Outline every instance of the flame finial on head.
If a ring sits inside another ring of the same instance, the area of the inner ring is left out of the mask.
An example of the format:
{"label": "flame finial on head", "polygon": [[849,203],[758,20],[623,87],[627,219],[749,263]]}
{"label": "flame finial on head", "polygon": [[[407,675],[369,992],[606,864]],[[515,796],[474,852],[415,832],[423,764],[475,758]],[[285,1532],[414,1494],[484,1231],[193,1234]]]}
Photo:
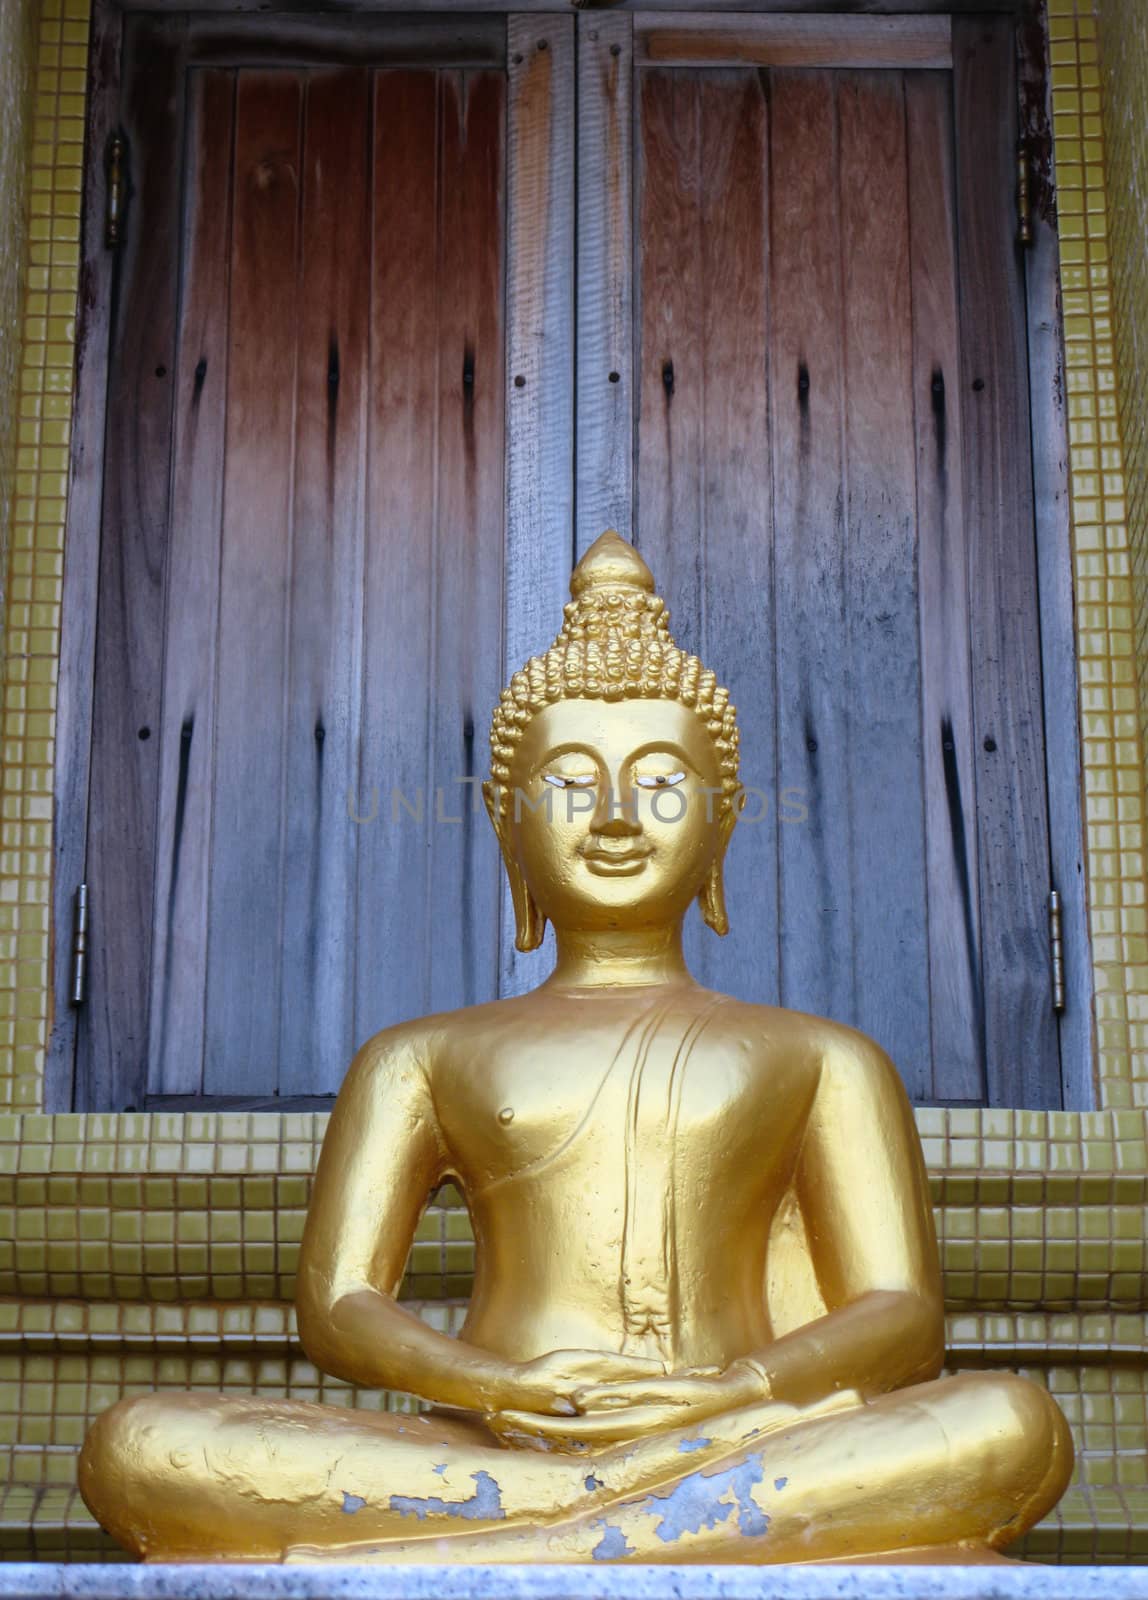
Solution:
{"label": "flame finial on head", "polygon": [[612,588],[636,590],[652,595],[654,591],[654,579],[647,565],[634,547],[611,528],[603,533],[585,553],[574,570],[570,585],[571,596],[576,601],[591,590]]}
{"label": "flame finial on head", "polygon": [[564,699],[677,699],[703,718],[718,755],[723,787],[721,809],[729,809],[738,790],[738,736],[735,711],[726,689],[718,685],[715,674],[675,644],[669,630],[669,614],[662,599],[654,593],[654,578],[640,554],[614,530],[608,530],[592,545],[575,568],[560,634],[545,655],[532,657],[503,690],[492,721],[492,781],[506,793],[515,746],[530,718],[546,705]]}

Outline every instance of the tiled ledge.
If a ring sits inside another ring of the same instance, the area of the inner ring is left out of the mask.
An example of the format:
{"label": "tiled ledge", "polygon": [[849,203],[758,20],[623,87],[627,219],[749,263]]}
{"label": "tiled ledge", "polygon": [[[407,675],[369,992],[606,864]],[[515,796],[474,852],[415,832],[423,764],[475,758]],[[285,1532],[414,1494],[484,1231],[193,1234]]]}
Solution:
{"label": "tiled ledge", "polygon": [[[326,1123],[326,1113],[187,1113],[0,1116],[0,1296],[168,1302],[206,1300],[291,1301],[311,1178]],[[954,1310],[1148,1309],[1148,1120],[1143,1112],[1071,1114],[923,1110],[917,1114],[928,1159],[949,1304]],[[473,1244],[467,1212],[458,1191],[448,1184],[438,1193],[419,1225],[402,1292],[406,1298],[449,1299],[468,1295],[473,1273]]]}
{"label": "tiled ledge", "polygon": [[[95,1415],[121,1397],[160,1389],[315,1401],[330,1405],[406,1411],[416,1406],[409,1396],[362,1390],[326,1376],[308,1362],[298,1343],[293,1313],[286,1305],[108,1305],[10,1302],[0,1305],[0,1557],[115,1559],[117,1550],[96,1527],[75,1492],[76,1452]],[[1144,1461],[1145,1420],[1148,1415],[1148,1320],[1143,1316],[1077,1315],[949,1316],[947,1341],[949,1369],[992,1366],[1019,1368],[1052,1391],[1068,1417],[1078,1447],[1075,1482],[1055,1514],[1026,1538],[1023,1554],[1042,1560],[1123,1562],[1148,1557],[1148,1489]],[[465,1308],[459,1303],[415,1303],[411,1308],[446,1333],[458,1331]]]}
{"label": "tiled ledge", "polygon": [[[152,1303],[0,1300],[0,1357],[18,1355],[135,1354],[299,1359],[303,1354],[293,1307],[279,1302],[226,1305],[215,1303],[159,1305]],[[946,1347],[950,1366],[987,1365],[1144,1365],[1148,1359],[1148,1314],[1103,1312],[1029,1313],[950,1313],[946,1320]],[[421,1318],[445,1333],[457,1333],[465,1314],[464,1300],[408,1301]]]}
{"label": "tiled ledge", "polygon": [[[936,1197],[962,1201],[1135,1203],[1148,1198],[1148,1109],[1081,1113],[962,1108],[918,1108],[915,1113]],[[310,1176],[329,1119],[327,1112],[161,1112],[157,1113],[9,1113],[0,1115],[0,1175],[70,1173],[113,1176]]]}

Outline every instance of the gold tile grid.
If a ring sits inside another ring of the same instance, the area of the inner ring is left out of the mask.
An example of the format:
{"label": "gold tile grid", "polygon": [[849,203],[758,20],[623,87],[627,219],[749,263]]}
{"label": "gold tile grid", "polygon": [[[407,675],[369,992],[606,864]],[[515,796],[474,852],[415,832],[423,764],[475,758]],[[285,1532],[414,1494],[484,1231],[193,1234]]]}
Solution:
{"label": "gold tile grid", "polygon": [[[37,39],[37,21],[32,0],[6,0],[0,11],[0,103],[4,108],[4,136],[0,143],[0,603],[2,607],[7,573],[8,534],[14,482],[20,363],[23,353],[23,286],[20,276],[26,264],[25,230],[27,219],[26,189],[30,173],[30,146],[33,78]],[[0,615],[0,651],[2,655],[3,619]]]}
{"label": "gold tile grid", "polygon": [[[326,1124],[326,1113],[199,1113],[0,1116],[0,1296],[83,1296],[97,1300],[291,1299],[313,1168]],[[1148,1307],[1148,1120],[1141,1112],[1055,1113],[927,1109],[917,1113],[928,1157],[949,1304],[954,1307]],[[473,1271],[473,1244],[468,1214],[456,1187],[441,1188],[419,1224],[402,1293],[415,1298],[449,1299],[469,1292]]]}
{"label": "gold tile grid", "polygon": [[3,703],[3,776],[0,797],[0,1105],[39,1106],[48,1010],[48,964],[52,771],[65,517],[68,482],[88,31],[88,0],[40,0],[34,93],[26,277],[14,496],[9,545]]}
{"label": "gold tile grid", "polygon": [[1097,1012],[1097,1062],[1101,1104],[1116,1110],[1148,1103],[1148,1056],[1145,1052],[1145,1022],[1148,1017],[1148,924],[1145,907],[1144,784],[1123,447],[1116,395],[1104,149],[1097,36],[1092,0],[1049,0],[1049,25],[1070,447],[1070,490],[1076,591],[1088,882]]}
{"label": "gold tile grid", "polygon": [[[1087,860],[1095,974],[1100,1105],[1117,1111],[1148,1107],[1148,915],[1145,902],[1144,782],[1136,678],[1137,644],[1148,648],[1133,623],[1130,526],[1124,491],[1124,460],[1116,398],[1100,82],[1092,0],[1049,0],[1067,364],[1072,508],[1086,796]],[[10,559],[0,863],[0,1105],[34,1111],[41,1103],[43,1060],[48,1025],[50,830],[54,722],[71,404],[88,0],[44,0],[41,16],[31,181],[33,203],[19,431],[19,480]]]}
{"label": "gold tile grid", "polygon": [[[9,1302],[0,1306],[0,1485],[0,1557],[107,1554],[112,1550],[74,1495],[77,1450],[91,1421],[116,1399],[160,1390],[278,1397],[401,1412],[418,1408],[409,1397],[359,1389],[328,1377],[306,1361],[298,1344],[293,1311],[281,1305],[171,1307]],[[1078,1456],[1073,1485],[1059,1514],[1029,1536],[1024,1552],[1042,1559],[1126,1559],[1148,1555],[1148,1464],[1143,1445],[1148,1426],[1148,1323],[1143,1315],[1071,1314],[1062,1316],[958,1316],[948,1319],[949,1370],[991,1365],[1023,1371],[1055,1393],[1072,1426]],[[465,1309],[459,1304],[415,1302],[415,1309],[441,1331],[457,1332]]]}
{"label": "gold tile grid", "polygon": [[1103,117],[1108,189],[1113,288],[1113,314],[1131,562],[1135,648],[1139,676],[1141,741],[1144,747],[1148,709],[1148,397],[1148,260],[1143,243],[1148,214],[1148,126],[1143,111],[1148,88],[1148,11],[1141,0],[1098,0]]}

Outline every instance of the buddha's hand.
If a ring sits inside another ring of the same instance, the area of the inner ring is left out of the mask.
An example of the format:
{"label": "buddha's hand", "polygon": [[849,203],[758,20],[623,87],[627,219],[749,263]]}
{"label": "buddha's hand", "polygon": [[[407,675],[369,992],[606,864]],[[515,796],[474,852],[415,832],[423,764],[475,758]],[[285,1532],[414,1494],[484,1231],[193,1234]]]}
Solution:
{"label": "buddha's hand", "polygon": [[644,1420],[653,1420],[651,1413],[657,1411],[659,1425],[682,1426],[770,1398],[767,1385],[758,1369],[736,1362],[726,1369],[694,1369],[662,1377],[654,1376],[582,1386],[573,1396],[579,1414],[589,1419],[624,1421],[627,1413],[634,1419],[641,1413]]}
{"label": "buddha's hand", "polygon": [[526,1362],[515,1364],[508,1392],[498,1409],[570,1417],[580,1410],[574,1395],[581,1391],[605,1389],[630,1382],[664,1378],[665,1368],[661,1362],[647,1358],[600,1351],[571,1349],[552,1351]]}
{"label": "buddha's hand", "polygon": [[[725,1370],[705,1369],[664,1376],[653,1375],[579,1387],[573,1392],[578,1414],[545,1417],[507,1411],[487,1420],[495,1432],[513,1445],[564,1451],[583,1451],[674,1430],[768,1399],[768,1387],[759,1371],[735,1363]],[[776,1425],[794,1416],[793,1407],[776,1406]]]}

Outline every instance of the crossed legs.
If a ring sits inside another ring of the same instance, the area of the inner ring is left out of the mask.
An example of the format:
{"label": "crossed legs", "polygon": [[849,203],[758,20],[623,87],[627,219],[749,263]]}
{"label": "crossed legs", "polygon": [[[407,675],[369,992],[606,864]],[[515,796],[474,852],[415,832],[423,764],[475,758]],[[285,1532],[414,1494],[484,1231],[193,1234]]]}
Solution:
{"label": "crossed legs", "polygon": [[792,1562],[902,1552],[928,1546],[1000,1547],[1016,1538],[1055,1505],[1072,1469],[1072,1444],[1062,1415],[1043,1389],[1009,1374],[968,1374],[894,1393],[868,1405],[776,1425],[776,1407],[753,1407],[698,1426],[584,1457],[504,1449],[476,1419],[402,1416],[303,1404],[207,1396],[157,1394],[119,1403],[97,1421],[81,1456],[80,1486],[100,1523],[134,1553],[152,1559],[464,1561]]}

